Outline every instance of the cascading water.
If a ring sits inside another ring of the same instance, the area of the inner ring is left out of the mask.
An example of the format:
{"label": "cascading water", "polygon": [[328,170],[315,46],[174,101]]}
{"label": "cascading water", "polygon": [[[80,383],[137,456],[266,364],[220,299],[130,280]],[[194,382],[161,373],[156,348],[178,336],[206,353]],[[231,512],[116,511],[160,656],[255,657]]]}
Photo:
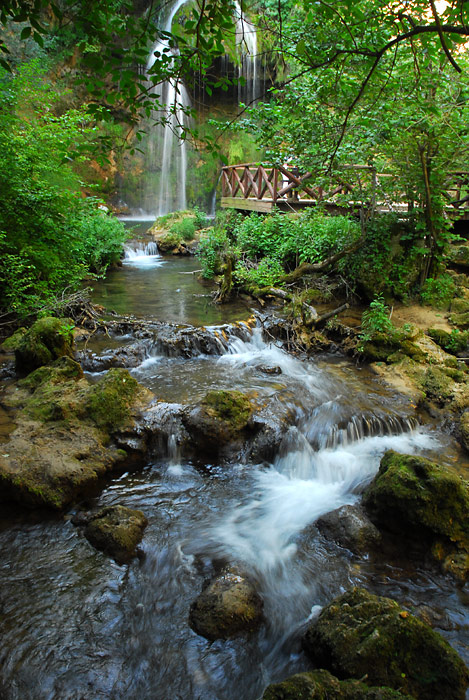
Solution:
{"label": "cascading water", "polygon": [[[186,181],[188,157],[188,142],[184,137],[184,131],[189,125],[188,111],[191,106],[190,97],[182,81],[171,79],[152,89],[152,92],[160,94],[159,100],[163,110],[154,113],[154,118],[160,121],[158,125],[151,127],[147,143],[146,168],[157,176],[149,181],[143,194],[143,208],[156,216],[162,216],[173,211],[186,209]],[[161,23],[161,29],[165,32],[170,32],[173,20],[177,12],[189,0],[176,0],[168,5]],[[145,69],[148,75],[157,59],[169,51],[169,42],[165,39],[159,39],[153,46]]]}
{"label": "cascading water", "polygon": [[[356,584],[415,606],[444,611],[444,634],[467,659],[468,627],[463,604],[452,582],[434,572],[393,561],[387,556],[357,557],[322,534],[313,524],[320,515],[341,505],[354,503],[362,486],[376,472],[382,453],[389,448],[402,452],[449,453],[443,437],[406,419],[412,409],[406,401],[390,394],[346,362],[340,364],[300,361],[275,345],[265,343],[258,327],[251,334],[248,323],[201,330],[223,340],[216,345],[216,355],[162,356],[158,345],[132,373],[157,395],[156,410],[167,412],[167,436],[154,434],[153,452],[143,470],[115,476],[98,498],[79,505],[94,513],[98,508],[118,504],[143,510],[149,521],[142,544],[142,558],[122,567],[93,549],[69,518],[74,512],[60,518],[5,521],[0,529],[2,670],[0,694],[5,700],[120,699],[258,700],[269,683],[310,668],[298,642],[306,620],[339,593]],[[182,400],[192,404],[212,388],[234,388],[252,392],[260,403],[279,395],[287,396],[295,417],[271,463],[261,465],[241,462],[199,464],[184,457],[184,427],[173,408]],[[228,561],[250,576],[263,600],[265,623],[257,633],[211,643],[191,630],[188,621],[190,606],[210,578]]]}
{"label": "cascading water", "polygon": [[243,103],[251,106],[261,96],[260,81],[260,60],[258,55],[257,40],[257,31],[255,26],[245,16],[239,3],[236,0],[235,5],[236,37],[236,43],[239,63],[237,68],[238,88],[238,103]]}
{"label": "cascading water", "polygon": [[145,245],[125,246],[123,264],[132,266],[133,267],[141,267],[145,268],[154,267],[158,267],[164,263],[163,257],[159,254],[157,246],[155,242],[151,241]]}

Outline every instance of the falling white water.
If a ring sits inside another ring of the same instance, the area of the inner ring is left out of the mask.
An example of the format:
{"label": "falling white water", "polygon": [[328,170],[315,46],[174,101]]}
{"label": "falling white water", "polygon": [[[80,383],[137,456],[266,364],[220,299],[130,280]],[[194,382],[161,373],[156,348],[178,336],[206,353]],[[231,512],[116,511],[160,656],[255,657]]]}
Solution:
{"label": "falling white water", "polygon": [[134,267],[145,268],[160,267],[164,262],[163,257],[159,254],[157,246],[155,242],[151,241],[144,246],[134,246],[136,247],[125,246],[123,264]]}
{"label": "falling white water", "polygon": [[[211,542],[225,556],[244,563],[262,579],[275,568],[277,579],[297,550],[295,541],[299,533],[322,515],[345,504],[351,504],[378,470],[380,460],[385,451],[390,449],[409,454],[438,449],[438,440],[426,429],[418,426],[417,420],[394,413],[381,404],[379,396],[357,395],[353,388],[312,364],[298,360],[274,345],[263,342],[260,329],[255,329],[249,341],[232,340],[228,350],[218,361],[236,368],[253,364],[275,365],[298,389],[298,397],[306,408],[303,419],[287,431],[277,457],[271,468],[257,470],[254,475],[254,489],[251,497],[235,507],[216,524],[210,533]],[[357,409],[358,401],[365,406]]]}
{"label": "falling white water", "polygon": [[238,80],[242,77],[245,81],[244,87],[239,81],[238,86],[238,103],[242,102],[248,105],[252,105],[260,96],[259,61],[257,42],[257,34],[256,27],[247,19],[242,10],[240,4],[236,0],[235,5],[236,39],[236,43],[239,61],[237,73]]}
{"label": "falling white water", "polygon": [[[188,126],[187,110],[192,106],[187,90],[181,81],[172,79],[152,88],[152,92],[160,95],[159,99],[163,110],[154,113],[154,117],[164,122],[153,127],[149,136],[147,151],[149,162],[148,166],[150,170],[159,172],[159,183],[150,206],[156,216],[161,216],[173,211],[186,209],[187,141],[183,138],[184,128]],[[170,49],[167,39],[160,39],[153,45],[146,67],[147,75],[160,56],[166,55]],[[176,0],[169,8],[160,28],[165,32],[170,32],[173,19],[177,12],[189,0]],[[147,208],[148,194],[144,204]]]}

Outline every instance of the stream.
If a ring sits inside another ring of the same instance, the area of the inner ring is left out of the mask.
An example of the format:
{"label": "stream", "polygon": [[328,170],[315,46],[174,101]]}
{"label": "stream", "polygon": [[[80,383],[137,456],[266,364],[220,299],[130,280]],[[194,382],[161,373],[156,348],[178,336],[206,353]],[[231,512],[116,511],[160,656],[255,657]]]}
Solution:
{"label": "stream", "polygon": [[[429,564],[384,547],[379,556],[358,556],[323,536],[314,524],[318,517],[342,505],[356,503],[387,449],[424,455],[454,464],[462,462],[457,445],[432,422],[420,423],[408,399],[391,393],[369,373],[341,357],[325,356],[308,361],[297,359],[264,339],[258,327],[244,339],[232,336],[219,356],[167,357],[155,351],[130,372],[161,399],[170,402],[194,402],[212,388],[234,388],[289,402],[296,418],[271,464],[208,464],[182,459],[175,440],[169,442],[167,454],[155,453],[142,470],[114,476],[97,496],[57,517],[34,513],[0,519],[0,632],[0,699],[9,700],[258,700],[268,684],[311,667],[299,644],[308,617],[352,585],[361,585],[376,593],[386,595],[415,610],[428,609],[437,629],[468,663],[469,659],[469,594]],[[95,286],[93,301],[121,313],[186,324],[216,326],[249,318],[247,306],[214,307],[210,302],[210,289],[196,281],[194,258],[162,259],[154,249],[128,249],[123,267]],[[210,643],[188,626],[189,607],[221,561],[239,564],[249,574],[264,602],[265,625],[255,634]],[[142,557],[122,566],[92,547],[70,520],[74,512],[118,503],[143,510],[149,521],[142,543]],[[262,370],[267,366],[280,370],[274,375]]]}

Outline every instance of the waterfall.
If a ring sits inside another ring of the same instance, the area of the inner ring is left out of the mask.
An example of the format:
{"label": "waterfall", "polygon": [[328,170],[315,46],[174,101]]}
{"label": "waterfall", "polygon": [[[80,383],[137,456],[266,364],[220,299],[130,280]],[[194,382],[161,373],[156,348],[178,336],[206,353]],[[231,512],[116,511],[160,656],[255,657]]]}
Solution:
{"label": "waterfall", "polygon": [[242,102],[248,105],[253,104],[260,96],[259,61],[257,45],[257,32],[255,27],[245,16],[242,11],[240,4],[236,0],[235,5],[236,39],[236,43],[239,60],[239,64],[237,70],[237,79],[244,78],[246,82],[244,86],[238,83],[238,103]]}
{"label": "waterfall", "polygon": [[[186,184],[188,164],[188,142],[184,138],[184,131],[189,125],[188,111],[191,107],[191,101],[187,89],[180,80],[172,79],[151,88],[150,92],[159,96],[160,109],[153,112],[151,121],[159,123],[150,125],[145,148],[144,171],[140,177],[141,182],[138,202],[143,212],[147,212],[150,218],[162,216],[173,211],[187,209]],[[236,0],[234,15],[238,61],[236,68],[236,77],[245,81],[244,85],[238,83],[238,102],[252,104],[261,96],[260,63],[258,55],[256,28],[243,14],[240,4]],[[160,21],[161,31],[170,33],[173,20],[179,10],[189,0],[169,0]],[[145,69],[147,76],[160,55],[167,55],[170,50],[169,41],[161,37],[153,44]],[[222,70],[228,71],[229,58],[225,56],[222,60]],[[173,55],[177,55],[177,49],[172,48]]]}
{"label": "waterfall", "polygon": [[[186,192],[186,181],[188,150],[187,141],[183,138],[184,128],[188,126],[187,110],[191,107],[189,95],[181,81],[171,79],[160,85],[153,87],[151,92],[160,94],[159,100],[162,106],[159,112],[154,112],[153,117],[162,122],[156,126],[152,127],[149,135],[147,149],[147,167],[151,172],[159,173],[156,184],[152,182],[147,183],[144,199],[144,208],[151,211],[155,216],[161,216],[173,211],[187,209]],[[169,50],[168,39],[158,39],[153,45],[146,67],[147,75],[158,58]],[[180,8],[187,3],[187,0],[176,0],[167,11],[160,28],[165,32],[170,32],[173,19]]]}
{"label": "waterfall", "polygon": [[158,251],[157,245],[154,241],[150,241],[145,245],[125,246],[123,264],[129,265],[133,267],[144,267],[142,268],[159,267],[164,261]]}

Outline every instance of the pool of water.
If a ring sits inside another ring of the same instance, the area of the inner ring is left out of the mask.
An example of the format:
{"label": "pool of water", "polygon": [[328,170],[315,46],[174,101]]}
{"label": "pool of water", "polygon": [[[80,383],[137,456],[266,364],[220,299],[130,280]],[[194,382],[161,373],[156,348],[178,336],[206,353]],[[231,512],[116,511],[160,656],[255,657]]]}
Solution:
{"label": "pool of water", "polygon": [[[193,256],[162,256],[158,254],[149,254],[145,243],[134,242],[129,244],[122,267],[108,271],[105,279],[93,282],[92,301],[120,314],[151,318],[162,321],[203,326],[245,319],[251,314],[249,308],[245,303],[215,304],[212,299],[215,286],[212,282],[199,280],[201,263]],[[136,234],[148,228],[152,222],[144,222],[132,233]]]}

